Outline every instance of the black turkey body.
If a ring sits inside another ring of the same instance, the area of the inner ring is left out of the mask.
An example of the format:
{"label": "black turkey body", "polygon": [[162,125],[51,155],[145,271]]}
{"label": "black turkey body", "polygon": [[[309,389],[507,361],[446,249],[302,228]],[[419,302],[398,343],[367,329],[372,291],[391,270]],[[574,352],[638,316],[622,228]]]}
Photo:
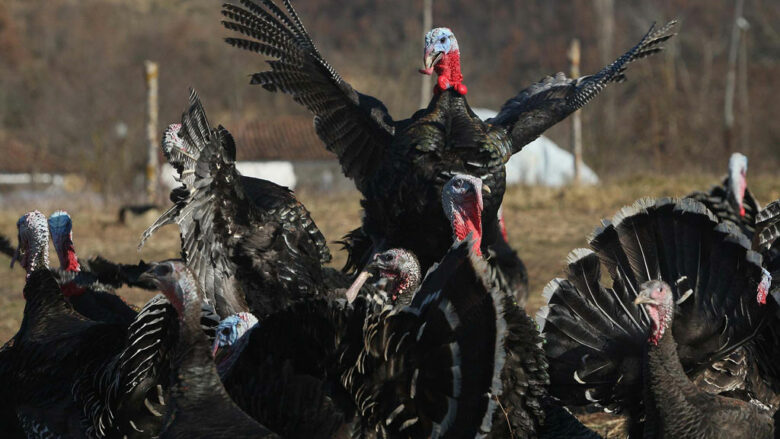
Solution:
{"label": "black turkey body", "polygon": [[505,191],[505,164],[511,156],[546,130],[584,105],[609,83],[623,80],[626,67],[632,61],[659,51],[662,42],[670,37],[671,23],[657,30],[653,29],[634,48],[595,75],[572,79],[560,74],[530,86],[505,103],[496,117],[483,123],[471,110],[465,97],[451,88],[434,95],[427,108],[402,121],[394,121],[380,100],[355,91],[321,56],[288,0],[280,7],[269,0],[257,4],[249,0],[241,0],[243,7],[227,4],[223,6],[224,26],[248,38],[227,38],[229,44],[270,57],[271,70],[254,74],[251,81],[270,91],[283,91],[313,112],[315,129],[328,150],[336,153],[346,176],[353,179],[363,195],[363,230],[347,235],[347,248],[351,250],[349,269],[361,270],[370,260],[372,254],[392,248],[406,248],[417,256],[424,271],[440,259],[450,246],[450,230],[439,204],[443,185],[456,173],[466,173],[483,179],[492,191],[484,199],[482,251],[495,242],[499,232],[497,213]]}
{"label": "black turkey body", "polygon": [[436,434],[470,437],[489,430],[492,422],[503,421],[503,416],[493,415],[498,406],[494,397],[502,394],[500,375],[504,361],[503,342],[505,331],[502,297],[489,266],[469,251],[474,243],[466,241],[453,246],[437,267],[425,277],[410,306],[393,306],[381,301],[379,295],[361,295],[351,304],[341,299],[311,298],[296,302],[287,309],[269,316],[251,331],[223,376],[225,386],[235,402],[264,425],[288,437],[329,437],[345,428],[358,436],[375,432],[381,437],[429,437]]}
{"label": "black turkey body", "polygon": [[[656,407],[678,407],[681,397],[690,405],[678,410],[679,417],[693,416],[699,412],[717,412],[723,419],[702,418],[689,437],[719,437],[715,431],[729,423],[744,427],[753,407],[737,400],[720,399],[695,387],[689,379],[750,343],[769,316],[769,309],[757,302],[757,290],[763,276],[761,255],[751,249],[750,241],[733,225],[719,222],[702,204],[690,199],[679,200],[642,200],[622,210],[610,221],[605,220],[589,240],[592,250],[578,249],[570,254],[565,278],[552,281],[544,290],[549,304],[540,311],[539,318],[545,340],[544,348],[550,361],[551,394],[568,405],[597,404],[606,408],[625,411],[630,417],[629,437],[661,437],[659,428],[674,424],[668,417],[661,422],[642,423],[642,419],[657,419]],[[674,300],[678,302],[672,325],[656,348],[646,349],[651,324],[647,311],[633,303],[642,283],[659,278],[671,285]],[[755,434],[760,434],[766,420],[764,412],[756,418]],[[610,288],[601,283],[601,266],[613,281]],[[737,439],[749,433],[725,429],[721,432]],[[733,415],[723,411],[723,404],[734,407]],[[652,382],[656,393],[646,386]]]}
{"label": "black turkey body", "polygon": [[349,286],[351,280],[336,270],[323,266],[331,257],[324,238],[306,209],[289,189],[265,180],[240,175],[235,166],[235,146],[232,136],[223,127],[211,128],[197,94],[192,90],[189,110],[183,114],[181,127],[169,128],[163,146],[169,161],[181,173],[183,185],[173,190],[170,197],[175,204],[144,232],[141,245],[158,227],[176,222],[180,228],[182,257],[196,276],[204,292],[206,302],[213,305],[221,317],[249,310],[259,318],[284,308],[295,300],[326,294]]}

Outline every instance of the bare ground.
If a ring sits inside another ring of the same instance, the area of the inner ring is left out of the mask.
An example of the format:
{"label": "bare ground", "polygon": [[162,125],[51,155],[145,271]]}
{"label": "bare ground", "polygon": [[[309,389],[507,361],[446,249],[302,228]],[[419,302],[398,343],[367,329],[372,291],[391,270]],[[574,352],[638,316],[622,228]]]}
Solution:
{"label": "bare ground", "polygon": [[[541,291],[547,282],[560,274],[566,256],[571,249],[585,245],[587,236],[602,218],[610,217],[621,207],[641,197],[682,196],[693,190],[707,188],[720,180],[720,176],[694,175],[672,178],[659,175],[646,175],[610,182],[601,186],[558,189],[528,187],[511,187],[505,196],[504,211],[511,243],[519,252],[529,271],[531,295],[528,306],[529,315],[541,306]],[[0,212],[0,233],[14,239],[16,235],[15,224],[19,216],[27,210],[38,208],[48,214],[58,207],[68,209],[73,217],[75,246],[82,258],[98,254],[117,262],[134,263],[139,259],[158,260],[178,256],[178,230],[170,226],[161,230],[148,242],[140,253],[136,250],[141,232],[155,219],[151,215],[135,219],[125,226],[117,222],[116,210],[78,208],[63,202],[62,206],[4,206]],[[305,191],[298,194],[299,199],[310,209],[316,222],[328,239],[334,241],[359,224],[359,199],[356,193],[337,194],[331,195]],[[5,341],[17,331],[22,316],[24,303],[21,293],[24,283],[23,272],[18,268],[10,270],[6,260],[0,267],[0,339]],[[780,197],[780,177],[750,175],[750,189],[763,204]],[[582,417],[590,426],[606,437],[621,437],[622,419],[604,414],[591,414]],[[141,305],[153,295],[141,290],[124,289],[119,292],[131,303]],[[334,266],[342,266],[346,256],[333,244]],[[57,263],[55,254],[51,251],[52,265]]]}

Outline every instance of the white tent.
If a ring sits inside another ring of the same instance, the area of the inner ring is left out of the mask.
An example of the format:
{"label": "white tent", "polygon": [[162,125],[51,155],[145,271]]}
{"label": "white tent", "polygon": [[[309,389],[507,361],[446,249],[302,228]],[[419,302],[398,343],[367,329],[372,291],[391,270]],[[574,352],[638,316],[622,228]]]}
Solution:
{"label": "white tent", "polygon": [[[506,184],[514,184],[537,185],[558,187],[568,184],[574,177],[574,159],[571,153],[561,148],[547,137],[542,136],[527,145],[518,153],[513,156],[506,165]],[[582,182],[586,184],[597,184],[599,179],[592,169],[585,165],[581,171]],[[494,110],[482,108],[473,108],[474,113],[483,120],[489,119],[498,113]]]}

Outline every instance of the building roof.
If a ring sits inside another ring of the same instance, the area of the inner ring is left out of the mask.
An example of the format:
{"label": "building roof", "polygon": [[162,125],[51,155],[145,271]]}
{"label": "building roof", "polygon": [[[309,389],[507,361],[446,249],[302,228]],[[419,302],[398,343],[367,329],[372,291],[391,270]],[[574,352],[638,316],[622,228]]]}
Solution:
{"label": "building roof", "polygon": [[282,160],[296,161],[307,160],[336,160],[336,155],[328,151],[315,132],[312,116],[281,116],[272,120],[255,120],[238,124],[237,129],[231,130],[236,140],[237,160],[242,161],[259,161]]}
{"label": "building roof", "polygon": [[65,171],[63,164],[41,148],[26,145],[16,140],[7,138],[0,140],[0,148],[3,152],[0,155],[0,173],[27,173],[31,172],[44,173],[61,173]]}

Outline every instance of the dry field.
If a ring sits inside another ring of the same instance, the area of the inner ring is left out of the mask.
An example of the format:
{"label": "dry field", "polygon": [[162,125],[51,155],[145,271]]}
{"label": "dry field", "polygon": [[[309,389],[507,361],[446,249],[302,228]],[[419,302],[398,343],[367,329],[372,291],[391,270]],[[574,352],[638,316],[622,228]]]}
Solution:
{"label": "dry field", "polygon": [[[504,210],[511,244],[517,249],[528,267],[532,294],[528,307],[531,314],[541,306],[541,290],[548,281],[560,274],[565,257],[571,249],[585,245],[585,238],[602,218],[612,216],[619,208],[644,196],[681,196],[693,190],[706,188],[720,180],[721,176],[697,175],[671,178],[657,175],[610,181],[602,186],[555,189],[528,187],[511,187],[504,198]],[[132,263],[141,258],[148,261],[178,256],[178,230],[170,226],[159,231],[139,253],[136,248],[141,233],[154,218],[136,218],[128,226],[117,223],[116,210],[77,209],[65,202],[60,206],[3,206],[0,211],[0,234],[16,238],[15,223],[19,216],[27,210],[37,208],[48,214],[58,208],[65,208],[72,214],[74,223],[74,239],[77,252],[83,257],[99,254],[119,262]],[[359,224],[358,197],[356,193],[330,195],[318,193],[301,192],[297,196],[311,211],[315,221],[329,240],[335,240]],[[7,258],[0,266],[0,338],[3,342],[17,331],[24,305],[21,293],[24,281],[23,273],[18,267],[10,271]],[[748,178],[751,190],[762,204],[780,198],[780,176],[752,175]],[[614,437],[620,432],[621,419],[599,414],[588,416],[588,423],[602,435]],[[127,289],[119,292],[130,302],[140,306],[152,296],[149,292]],[[346,257],[333,244],[334,265],[340,267]],[[58,263],[52,250],[52,264]]]}

